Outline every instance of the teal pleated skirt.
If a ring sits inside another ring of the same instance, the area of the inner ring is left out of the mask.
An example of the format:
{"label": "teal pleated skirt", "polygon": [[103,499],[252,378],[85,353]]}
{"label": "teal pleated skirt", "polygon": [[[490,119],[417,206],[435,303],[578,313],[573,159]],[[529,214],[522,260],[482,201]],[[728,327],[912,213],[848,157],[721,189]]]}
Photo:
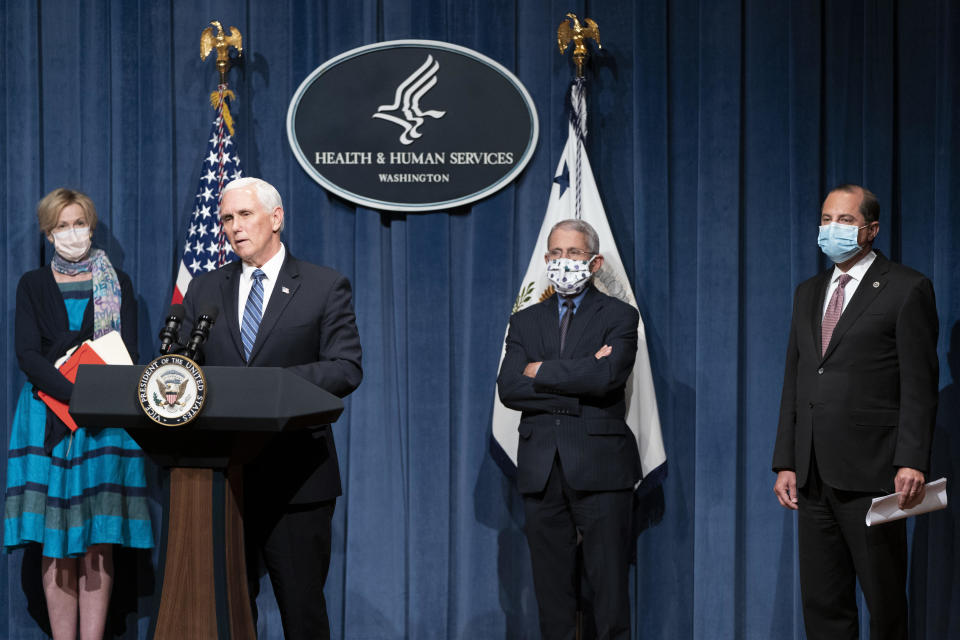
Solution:
{"label": "teal pleated skirt", "polygon": [[92,430],[81,428],[61,440],[49,456],[43,451],[47,407],[33,396],[33,387],[27,382],[20,395],[13,423],[8,461],[3,545],[7,551],[32,543],[41,543],[43,556],[58,558],[82,556],[90,545],[107,543],[136,548],[151,548],[154,543],[149,513],[143,452],[124,430],[115,428]]}

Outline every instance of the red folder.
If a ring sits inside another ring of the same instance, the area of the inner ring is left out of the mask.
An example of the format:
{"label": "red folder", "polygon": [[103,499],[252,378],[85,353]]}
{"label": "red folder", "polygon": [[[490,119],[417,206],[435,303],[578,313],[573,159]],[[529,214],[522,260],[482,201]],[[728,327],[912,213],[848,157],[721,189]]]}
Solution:
{"label": "red folder", "polygon": [[[88,343],[83,343],[60,368],[60,372],[71,382],[75,382],[78,368],[82,364],[107,364]],[[38,396],[64,423],[71,431],[75,431],[78,427],[69,413],[69,405],[56,399],[42,391],[38,391]]]}

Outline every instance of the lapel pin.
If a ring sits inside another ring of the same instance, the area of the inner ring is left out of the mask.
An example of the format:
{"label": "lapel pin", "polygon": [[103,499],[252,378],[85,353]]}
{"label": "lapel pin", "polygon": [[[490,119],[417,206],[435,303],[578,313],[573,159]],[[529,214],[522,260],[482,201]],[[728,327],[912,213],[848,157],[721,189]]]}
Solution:
{"label": "lapel pin", "polygon": [[[291,293],[290,292],[290,289],[288,288],[289,287],[283,286],[281,288],[282,293],[287,294]],[[874,286],[878,286],[878,283],[874,283]]]}
{"label": "lapel pin", "polygon": [[874,281],[872,286],[875,288],[879,288],[880,284],[878,281]]}

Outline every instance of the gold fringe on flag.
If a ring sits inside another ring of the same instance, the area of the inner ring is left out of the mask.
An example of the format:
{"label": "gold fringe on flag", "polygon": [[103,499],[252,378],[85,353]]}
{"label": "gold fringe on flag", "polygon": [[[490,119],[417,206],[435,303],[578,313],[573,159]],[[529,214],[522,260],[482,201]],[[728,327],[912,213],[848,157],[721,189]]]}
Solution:
{"label": "gold fringe on flag", "polygon": [[210,93],[210,102],[212,107],[216,110],[220,108],[221,94],[223,99],[222,112],[222,117],[232,137],[235,133],[234,128],[234,122],[228,104],[227,99],[235,99],[235,95],[230,89],[225,89],[221,92],[220,90]]}

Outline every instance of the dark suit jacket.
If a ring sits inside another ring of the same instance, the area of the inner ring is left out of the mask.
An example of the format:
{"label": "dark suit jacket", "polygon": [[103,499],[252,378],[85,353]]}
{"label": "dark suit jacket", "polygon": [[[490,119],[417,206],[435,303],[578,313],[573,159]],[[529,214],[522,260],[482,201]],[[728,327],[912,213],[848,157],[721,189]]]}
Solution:
{"label": "dark suit jacket", "polygon": [[878,253],[839,319],[825,355],[821,357],[821,325],[823,306],[833,268],[799,285],[795,294],[777,436],[773,459],[773,470],[795,470],[798,487],[806,485],[813,448],[822,481],[837,489],[866,492],[891,492],[898,467],[910,467],[927,473],[937,404],[939,367],[936,350],[938,323],[932,283],[920,273],[890,261]]}
{"label": "dark suit jacket", "polygon": [[[357,388],[362,378],[360,342],[351,300],[351,288],[348,280],[336,271],[295,259],[288,251],[265,310],[249,362],[245,362],[240,334],[238,303],[241,263],[236,261],[216,271],[203,274],[191,281],[184,302],[186,316],[180,334],[188,337],[195,319],[206,306],[219,307],[219,315],[202,350],[205,365],[284,367],[320,387],[342,398]],[[332,499],[341,494],[339,470],[333,435],[330,425],[318,425],[314,428],[278,435],[245,471],[245,487],[278,502],[304,503]]]}
{"label": "dark suit jacket", "polygon": [[[558,451],[566,480],[573,489],[592,491],[632,488],[641,476],[640,460],[635,438],[625,422],[625,385],[633,367],[637,348],[639,315],[636,309],[621,301],[601,293],[590,286],[568,328],[564,352],[559,352],[559,313],[556,295],[511,316],[505,354],[498,378],[499,395],[505,406],[522,412],[518,453],[518,489],[524,493],[540,492],[545,486]],[[524,366],[535,361],[543,361],[536,378],[523,376]],[[598,360],[593,356],[605,343],[613,348],[612,355]]]}

